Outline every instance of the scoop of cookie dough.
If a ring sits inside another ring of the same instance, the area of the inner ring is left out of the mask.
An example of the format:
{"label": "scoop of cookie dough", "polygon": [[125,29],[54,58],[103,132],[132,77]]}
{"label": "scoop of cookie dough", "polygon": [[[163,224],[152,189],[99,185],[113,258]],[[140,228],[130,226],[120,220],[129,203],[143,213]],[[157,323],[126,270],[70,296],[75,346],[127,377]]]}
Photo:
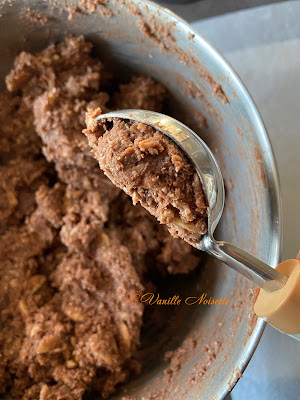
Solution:
{"label": "scoop of cookie dough", "polygon": [[132,197],[133,204],[139,203],[153,215],[157,218],[160,223],[166,224],[172,236],[181,238],[196,247],[196,244],[207,231],[207,207],[206,198],[199,178],[192,164],[179,147],[161,132],[144,123],[114,118],[103,121],[94,120],[101,113],[100,109],[88,111],[86,119],[87,128],[84,132],[101,169],[114,184]]}

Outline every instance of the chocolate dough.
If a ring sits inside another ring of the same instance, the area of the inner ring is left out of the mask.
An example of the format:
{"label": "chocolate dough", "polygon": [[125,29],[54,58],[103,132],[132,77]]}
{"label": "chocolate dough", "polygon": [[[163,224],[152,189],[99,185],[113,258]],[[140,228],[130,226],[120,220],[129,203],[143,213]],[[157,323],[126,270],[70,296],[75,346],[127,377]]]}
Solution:
{"label": "chocolate dough", "polygon": [[15,399],[32,400],[81,399],[85,392],[95,391],[106,397],[115,391],[116,385],[140,371],[141,367],[134,357],[139,344],[144,305],[127,302],[132,291],[142,292],[153,285],[150,276],[151,271],[165,275],[169,273],[186,273],[195,268],[200,261],[191,247],[182,241],[171,238],[165,227],[161,225],[140,206],[133,207],[129,198],[111,183],[99,169],[83,133],[86,109],[100,107],[104,111],[127,105],[136,108],[150,108],[161,112],[167,100],[167,92],[163,86],[146,77],[133,77],[130,82],[117,83],[99,59],[91,56],[92,46],[81,37],[67,39],[59,45],[52,45],[37,55],[22,52],[16,59],[12,70],[6,79],[7,91],[0,95],[0,309],[0,393],[9,392]]}

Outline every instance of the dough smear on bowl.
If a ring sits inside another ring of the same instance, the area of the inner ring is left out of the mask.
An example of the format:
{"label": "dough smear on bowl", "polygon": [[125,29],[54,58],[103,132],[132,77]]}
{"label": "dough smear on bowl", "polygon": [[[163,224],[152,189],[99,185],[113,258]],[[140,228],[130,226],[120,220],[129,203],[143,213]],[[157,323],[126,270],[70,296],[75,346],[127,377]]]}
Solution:
{"label": "dough smear on bowl", "polygon": [[103,171],[116,186],[132,197],[133,204],[139,203],[153,215],[157,218],[160,223],[167,225],[172,236],[181,238],[194,246],[201,240],[201,236],[207,232],[207,208],[205,195],[199,178],[192,164],[187,158],[182,150],[170,139],[152,127],[143,123],[115,118],[107,120],[94,120],[101,113],[101,109],[89,111],[86,118],[87,128],[84,132],[88,139],[94,155]]}

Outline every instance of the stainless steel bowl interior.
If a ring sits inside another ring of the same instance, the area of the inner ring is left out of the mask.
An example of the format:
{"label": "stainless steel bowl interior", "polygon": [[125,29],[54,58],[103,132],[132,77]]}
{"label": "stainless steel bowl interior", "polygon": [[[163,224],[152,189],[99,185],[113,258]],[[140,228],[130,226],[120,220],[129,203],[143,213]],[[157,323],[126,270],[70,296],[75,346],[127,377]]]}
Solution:
{"label": "stainless steel bowl interior", "polygon": [[[20,50],[39,51],[52,41],[60,41],[67,35],[82,34],[95,44],[95,53],[106,63],[110,63],[116,75],[125,77],[132,72],[151,76],[165,84],[173,99],[169,112],[176,118],[184,122],[201,135],[215,155],[221,167],[226,187],[226,202],[225,209],[215,237],[234,243],[274,267],[278,263],[281,232],[281,213],[278,181],[275,162],[265,128],[253,102],[243,85],[231,67],[209,42],[190,26],[172,13],[148,1],[125,1],[125,5],[110,1],[105,7],[113,12],[113,17],[102,18],[98,12],[91,15],[77,14],[71,21],[67,21],[67,13],[63,7],[68,1],[56,1],[55,5],[37,0],[1,2],[0,39],[1,59],[0,72],[4,89],[4,77],[11,67],[14,57]],[[190,277],[174,277],[162,291],[181,294],[182,298],[208,292],[208,296],[216,298],[227,297],[230,301],[228,306],[185,306],[162,311],[161,320],[172,317],[173,324],[166,323],[161,326],[151,323],[144,329],[143,340],[145,350],[140,354],[146,361],[143,373],[126,385],[127,393],[141,398],[153,390],[162,390],[164,400],[224,399],[239,378],[257,345],[264,326],[263,320],[257,320],[252,311],[255,295],[250,284],[225,266],[207,257],[204,265]],[[176,376],[167,383],[163,378],[167,364],[164,360],[164,351],[175,349],[188,338],[195,338],[197,343],[193,352],[188,354]],[[20,23],[19,14],[25,6],[52,16],[45,26],[29,22]],[[145,22],[152,30],[153,36],[147,38],[140,29]],[[214,84],[220,84],[228,100],[225,105],[218,95],[218,87]],[[199,127],[200,113],[207,119],[207,128]],[[209,361],[206,373],[203,368]],[[114,399],[123,397],[117,394]]]}

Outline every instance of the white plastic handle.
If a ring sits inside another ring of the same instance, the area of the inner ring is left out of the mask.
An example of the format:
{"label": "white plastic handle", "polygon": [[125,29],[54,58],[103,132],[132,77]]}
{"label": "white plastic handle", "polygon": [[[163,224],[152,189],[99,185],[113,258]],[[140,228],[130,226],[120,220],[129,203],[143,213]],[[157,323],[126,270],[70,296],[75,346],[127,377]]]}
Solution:
{"label": "white plastic handle", "polygon": [[281,262],[276,268],[280,273],[286,275],[288,279],[283,287],[272,292],[268,292],[261,288],[254,306],[254,312],[260,317],[280,331],[300,341],[300,261],[295,259],[294,259]]}

